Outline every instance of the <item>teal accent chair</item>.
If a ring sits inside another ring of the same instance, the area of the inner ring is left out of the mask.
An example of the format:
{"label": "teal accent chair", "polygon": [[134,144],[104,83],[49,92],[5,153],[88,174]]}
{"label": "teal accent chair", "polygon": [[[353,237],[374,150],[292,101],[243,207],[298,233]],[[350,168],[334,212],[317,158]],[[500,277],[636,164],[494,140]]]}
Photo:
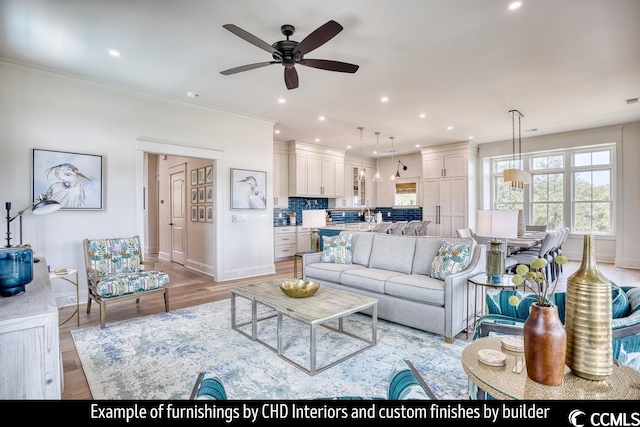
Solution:
{"label": "teal accent chair", "polygon": [[[612,282],[612,354],[614,359],[621,363],[640,370],[640,287],[619,286]],[[535,302],[535,294],[518,290],[497,290],[489,289],[486,295],[486,314],[477,322],[473,336],[474,340],[485,336],[506,335],[522,335],[525,321],[528,317],[531,305]],[[558,292],[552,295],[552,301],[557,305],[561,321],[565,323],[566,292]],[[469,394],[471,399],[493,399],[490,395],[486,394],[469,380]],[[509,298],[515,294],[521,302],[516,306],[509,305]]]}
{"label": "teal accent chair", "polygon": [[[387,391],[387,400],[435,400],[436,398],[432,391],[410,361],[408,360],[398,360],[394,366],[389,376]],[[197,379],[191,394],[191,400],[226,400],[227,396],[223,382],[213,371],[204,371],[198,375]],[[319,400],[364,400],[364,397],[338,396],[334,397],[317,398]],[[371,399],[384,399],[381,397],[372,397]]]}

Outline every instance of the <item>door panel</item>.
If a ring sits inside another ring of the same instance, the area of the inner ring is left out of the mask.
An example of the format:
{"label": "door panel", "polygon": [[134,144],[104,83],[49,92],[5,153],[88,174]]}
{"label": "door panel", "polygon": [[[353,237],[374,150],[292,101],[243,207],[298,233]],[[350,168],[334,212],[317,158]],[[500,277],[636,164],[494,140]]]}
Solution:
{"label": "door panel", "polygon": [[185,171],[184,170],[170,174],[171,202],[171,261],[184,265],[185,261],[186,230],[185,229],[186,204]]}

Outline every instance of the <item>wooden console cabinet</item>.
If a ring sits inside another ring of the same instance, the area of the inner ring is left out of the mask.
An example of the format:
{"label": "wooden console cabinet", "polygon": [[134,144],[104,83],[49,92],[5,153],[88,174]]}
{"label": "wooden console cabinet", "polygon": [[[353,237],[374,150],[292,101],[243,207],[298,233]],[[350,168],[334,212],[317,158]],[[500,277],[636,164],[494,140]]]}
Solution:
{"label": "wooden console cabinet", "polygon": [[58,310],[48,273],[46,260],[42,256],[39,262],[34,264],[34,280],[26,285],[24,293],[9,297],[0,297],[0,399],[60,399],[63,385],[59,339]]}

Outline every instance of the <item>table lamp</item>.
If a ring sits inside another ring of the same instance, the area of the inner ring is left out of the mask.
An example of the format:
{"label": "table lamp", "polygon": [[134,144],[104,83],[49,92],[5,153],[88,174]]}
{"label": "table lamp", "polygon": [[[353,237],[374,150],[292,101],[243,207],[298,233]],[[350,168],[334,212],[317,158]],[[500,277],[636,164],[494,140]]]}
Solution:
{"label": "table lamp", "polygon": [[500,238],[517,238],[518,215],[517,211],[487,210],[479,210],[477,213],[477,236],[493,237],[487,250],[487,275],[491,278],[494,283],[500,283],[501,277],[505,270],[504,260],[505,256]]}
{"label": "table lamp", "polygon": [[311,240],[310,249],[313,252],[320,252],[320,237],[318,233],[318,227],[322,227],[326,226],[326,214],[324,210],[302,210],[303,222],[303,227],[307,227],[311,228],[311,231],[310,242]]}
{"label": "table lamp", "polygon": [[[33,258],[33,250],[27,245],[23,246],[22,235],[22,216],[27,210],[32,209],[35,215],[45,214],[58,210],[61,206],[57,201],[49,200],[42,194],[38,199],[22,210],[18,212],[15,216],[11,216],[11,202],[6,202],[5,206],[7,211],[7,229],[6,238],[7,244],[4,248],[0,248],[0,296],[7,297],[20,294],[25,291],[25,285],[29,283],[33,280],[33,262],[39,261]],[[10,222],[19,217],[20,221],[20,245],[16,247],[11,245],[11,241]]]}

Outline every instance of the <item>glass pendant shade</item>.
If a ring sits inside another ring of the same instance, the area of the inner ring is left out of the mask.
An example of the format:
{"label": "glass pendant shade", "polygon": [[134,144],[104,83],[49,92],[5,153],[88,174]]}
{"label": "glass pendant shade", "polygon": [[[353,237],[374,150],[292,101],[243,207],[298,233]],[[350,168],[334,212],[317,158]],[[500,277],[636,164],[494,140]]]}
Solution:
{"label": "glass pendant shade", "polygon": [[375,132],[376,136],[376,172],[374,176],[372,181],[375,182],[383,182],[383,180],[379,170],[379,136],[380,132]]}
{"label": "glass pendant shade", "polygon": [[[392,153],[391,163],[393,166],[394,162],[394,138],[396,138],[392,136],[390,137],[391,141],[391,155]],[[390,178],[391,181],[395,181],[396,175],[397,174],[392,171],[392,175],[391,173]]]}

